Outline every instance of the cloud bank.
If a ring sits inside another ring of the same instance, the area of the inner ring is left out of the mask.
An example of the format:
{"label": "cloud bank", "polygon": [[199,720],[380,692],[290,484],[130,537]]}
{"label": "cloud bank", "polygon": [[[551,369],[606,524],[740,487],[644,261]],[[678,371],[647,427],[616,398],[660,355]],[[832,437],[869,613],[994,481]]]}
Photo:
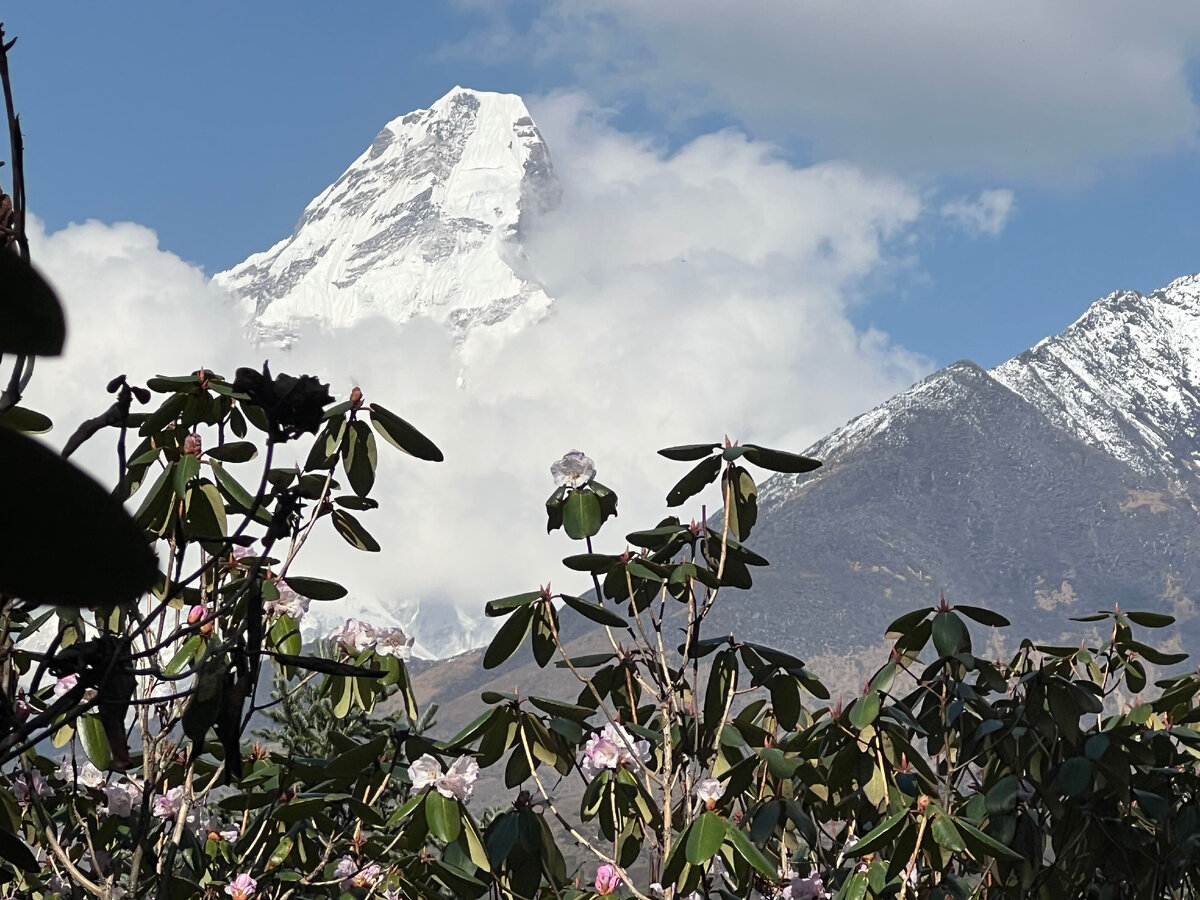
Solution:
{"label": "cloud bank", "polygon": [[[154,233],[137,225],[89,223],[34,237],[34,256],[66,299],[71,335],[66,357],[43,366],[35,376],[28,401],[57,417],[59,445],[78,420],[105,408],[104,383],[119,370],[136,379],[208,366],[225,374],[270,355],[274,371],[318,373],[343,398],[353,385],[414,423],[443,447],[445,464],[421,464],[381,446],[380,509],[360,517],[385,547],[381,554],[356,553],[331,534],[316,543],[299,574],[322,574],[344,581],[364,609],[413,602],[476,614],[485,600],[566,578],[557,559],[578,549],[560,532],[546,536],[543,503],[554,487],[547,468],[568,449],[581,448],[596,460],[599,479],[620,493],[620,517],[603,531],[597,549],[623,550],[625,533],[657,522],[666,512],[662,498],[683,470],[653,453],[671,443],[739,438],[799,451],[825,432],[910,384],[931,366],[879,332],[856,330],[847,314],[867,279],[885,278],[922,208],[920,193],[904,182],[835,162],[800,169],[783,160],[772,145],[729,131],[706,135],[670,154],[655,142],[618,131],[580,95],[557,95],[532,104],[563,181],[564,204],[535,223],[526,239],[527,262],[556,302],[549,318],[503,342],[479,342],[463,360],[440,327],[421,319],[400,327],[377,320],[330,335],[307,335],[289,352],[248,347],[229,303],[197,269],[157,246]],[[83,459],[102,477],[115,468],[109,436],[99,436]],[[685,520],[718,503],[715,491],[678,511]],[[255,462],[240,469],[250,481]]]}
{"label": "cloud bank", "polygon": [[891,3],[798,3],[791,0],[766,0],[751,6],[732,0],[542,0],[530,18],[527,4],[467,4],[490,16],[489,26],[455,50],[494,60],[520,58],[567,66],[582,89],[606,98],[636,99],[678,121],[716,111],[733,116],[759,135],[808,141],[818,157],[854,158],[895,170],[952,171],[1038,179],[1082,179],[1113,160],[1153,157],[1194,146],[1200,115],[1188,78],[1200,47],[1200,17],[1189,0],[1171,0],[1146,7],[1109,0],[938,3],[933,0],[901,0]]}
{"label": "cloud bank", "polygon": [[1011,189],[987,189],[980,192],[975,201],[964,197],[958,197],[943,204],[940,210],[941,215],[954,223],[971,235],[998,235],[1005,227],[1015,209],[1015,195]]}

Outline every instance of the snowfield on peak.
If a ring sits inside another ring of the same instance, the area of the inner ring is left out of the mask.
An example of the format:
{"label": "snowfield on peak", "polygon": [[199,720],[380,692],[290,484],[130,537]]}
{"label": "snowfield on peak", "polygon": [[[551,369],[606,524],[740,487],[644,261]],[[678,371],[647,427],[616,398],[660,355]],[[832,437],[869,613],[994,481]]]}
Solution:
{"label": "snowfield on peak", "polygon": [[260,340],[287,345],[305,323],[327,330],[347,327],[378,315],[399,323],[423,315],[447,326],[461,343],[477,327],[517,330],[545,315],[551,301],[539,285],[518,275],[523,256],[520,241],[526,215],[557,203],[558,189],[547,149],[520,96],[455,88],[427,109],[415,111],[390,121],[352,165],[308,205],[291,235],[212,280],[242,300]]}

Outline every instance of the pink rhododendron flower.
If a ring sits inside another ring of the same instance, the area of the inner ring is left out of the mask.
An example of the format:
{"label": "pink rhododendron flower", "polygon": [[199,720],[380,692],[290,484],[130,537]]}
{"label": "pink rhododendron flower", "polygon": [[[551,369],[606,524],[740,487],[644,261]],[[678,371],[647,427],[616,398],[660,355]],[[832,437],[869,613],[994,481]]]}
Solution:
{"label": "pink rhododendron flower", "polygon": [[57,680],[53,688],[53,697],[56,699],[62,697],[76,687],[78,680],[78,674],[69,674]]}
{"label": "pink rhododendron flower", "polygon": [[603,895],[608,895],[613,893],[621,884],[621,879],[616,869],[616,867],[610,864],[603,864],[598,867],[595,879],[595,889],[598,894]]}
{"label": "pink rhododendron flower", "polygon": [[372,625],[355,618],[348,618],[344,624],[330,634],[330,639],[341,646],[348,654],[356,656],[371,648],[376,642],[376,630]]}
{"label": "pink rhododendron flower", "polygon": [[369,888],[374,886],[378,880],[381,873],[381,867],[377,864],[370,864],[357,871],[350,879],[350,883],[352,887],[363,888]]}
{"label": "pink rhododendron flower", "polygon": [[550,471],[557,487],[564,487],[577,488],[587,484],[594,479],[596,472],[593,461],[584,453],[578,450],[572,450],[566,454],[559,460],[552,464]]}
{"label": "pink rhododendron flower", "polygon": [[253,897],[257,890],[257,884],[255,880],[247,874],[243,873],[238,875],[230,884],[225,887],[225,893],[229,895],[233,900],[249,900]]}
{"label": "pink rhododendron flower", "polygon": [[125,818],[129,817],[135,808],[141,804],[143,792],[141,786],[128,780],[124,780],[115,784],[105,786],[106,805],[98,808],[98,812]]}
{"label": "pink rhododendron flower", "polygon": [[376,631],[376,653],[381,656],[392,656],[402,661],[408,661],[411,657],[411,649],[415,639],[408,635],[400,627],[395,627]]}
{"label": "pink rhododendron flower", "polygon": [[178,786],[168,790],[165,794],[158,795],[153,799],[152,816],[163,819],[172,819],[177,815],[182,805],[183,787]]}
{"label": "pink rhododendron flower", "polygon": [[53,772],[54,776],[66,782],[81,784],[89,788],[97,788],[104,784],[106,777],[89,761],[85,761],[77,770],[71,758],[64,756],[60,761],[58,768]]}
{"label": "pink rhododendron flower", "polygon": [[581,764],[581,768],[586,779],[591,780],[603,769],[615,769],[623,765],[636,772],[649,757],[650,751],[649,741],[643,740],[635,740],[625,728],[618,724],[609,723],[604,726],[600,733],[592,736],[585,745],[585,757]]}
{"label": "pink rhododendron flower", "polygon": [[439,793],[448,798],[454,798],[464,803],[468,802],[471,796],[474,782],[478,779],[479,766],[474,758],[467,756],[460,756],[452,765],[449,771],[435,780],[434,785]]}
{"label": "pink rhododendron flower", "polygon": [[20,773],[14,779],[13,787],[17,800],[23,803],[32,795],[43,797],[50,796],[53,792],[47,780],[38,770],[34,769],[31,773]]}

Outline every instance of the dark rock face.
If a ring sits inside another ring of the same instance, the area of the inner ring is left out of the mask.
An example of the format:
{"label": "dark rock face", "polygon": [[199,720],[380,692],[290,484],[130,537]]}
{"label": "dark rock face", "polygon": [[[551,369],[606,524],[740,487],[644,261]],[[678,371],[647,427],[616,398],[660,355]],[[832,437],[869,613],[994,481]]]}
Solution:
{"label": "dark rock face", "polygon": [[1189,599],[1200,586],[1194,567],[1199,518],[1191,503],[1160,476],[1140,473],[1128,463],[1082,441],[970,362],[960,362],[943,370],[816,445],[810,452],[826,463],[813,475],[778,478],[763,487],[759,525],[749,543],[771,561],[743,603],[718,605],[720,624],[746,636],[810,654],[878,644],[887,623],[908,609],[935,603],[943,590],[948,601],[990,607],[1013,620],[1012,638],[1029,635],[1053,642],[1063,634],[1075,642],[1085,629],[1067,618],[1114,606],[1173,612],[1193,646],[1198,635]]}

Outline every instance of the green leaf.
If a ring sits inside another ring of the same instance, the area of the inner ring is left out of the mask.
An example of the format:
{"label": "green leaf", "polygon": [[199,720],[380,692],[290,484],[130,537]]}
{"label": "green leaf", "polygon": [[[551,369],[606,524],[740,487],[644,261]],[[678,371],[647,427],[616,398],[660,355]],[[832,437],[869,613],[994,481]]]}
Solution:
{"label": "green leaf", "polygon": [[757,520],[757,490],[753,479],[747,470],[737,465],[727,469],[723,479],[723,498],[727,497],[731,502],[727,503],[726,514],[729,519],[731,533],[737,540],[746,540]]}
{"label": "green leaf", "polygon": [[955,824],[961,833],[966,844],[973,854],[977,856],[991,856],[1004,859],[1017,860],[1024,860],[1024,856],[992,838],[963,818],[955,818]]}
{"label": "green leaf", "polygon": [[970,652],[971,643],[969,634],[964,623],[954,612],[937,612],[933,618],[932,633],[935,647],[940,657],[953,656],[963,652]]}
{"label": "green leaf", "polygon": [[[3,488],[3,514],[0,518],[0,593],[12,595],[32,603],[72,606],[123,605],[152,587],[158,574],[157,557],[149,550],[143,530],[109,492],[89,476],[33,438],[0,427],[0,470],[5,473]],[[69,564],[64,564],[64,544],[59,538],[75,533],[77,538],[69,541]]]}
{"label": "green leaf", "polygon": [[751,463],[775,472],[788,473],[802,473],[814,470],[822,465],[820,461],[800,455],[766,448],[753,444],[742,444],[745,450],[744,458]]}
{"label": "green leaf", "polygon": [[1060,790],[1067,795],[1073,797],[1082,795],[1088,788],[1091,782],[1091,762],[1086,757],[1076,756],[1065,761],[1056,776],[1056,782]]}
{"label": "green leaf", "polygon": [[878,693],[871,691],[857,699],[849,711],[849,719],[852,725],[860,731],[875,721],[880,709],[880,698]]}
{"label": "green leaf", "polygon": [[1019,785],[1019,779],[1016,775],[1010,774],[1000,779],[987,793],[985,799],[985,809],[989,815],[1002,815],[1013,811],[1016,807]]}
{"label": "green leaf", "polygon": [[1151,663],[1156,665],[1169,666],[1178,664],[1188,658],[1188,653],[1169,653],[1137,641],[1129,640],[1125,642],[1129,648]]}
{"label": "green leaf", "polygon": [[688,829],[685,848],[687,861],[693,865],[702,865],[714,856],[724,842],[726,835],[726,827],[722,819],[714,811],[706,811],[697,818]]}
{"label": "green leaf", "polygon": [[450,798],[446,798],[435,790],[429,790],[424,803],[424,810],[427,824],[432,835],[445,842],[450,843],[457,839],[461,830],[461,815],[458,803]]}
{"label": "green leaf", "polygon": [[515,609],[526,606],[543,597],[543,593],[539,591],[533,591],[487,602],[485,606],[485,615],[489,617],[497,617],[507,615]]}
{"label": "green leaf", "polygon": [[334,528],[350,545],[358,549],[369,552],[376,552],[380,551],[380,546],[370,533],[353,516],[341,509],[334,509],[331,515]]}
{"label": "green leaf", "polygon": [[444,456],[437,446],[403,419],[379,405],[373,403],[369,405],[372,426],[383,438],[402,451],[422,460],[440,462],[444,460]]}
{"label": "green leaf", "polygon": [[352,422],[347,449],[343,457],[343,465],[352,490],[360,497],[367,497],[374,483],[377,464],[377,448],[373,434],[366,423],[359,421]]}
{"label": "green leaf", "polygon": [[76,722],[76,729],[82,743],[84,751],[88,758],[98,770],[105,771],[111,767],[113,760],[111,748],[102,723],[99,718],[93,715],[84,715]]}
{"label": "green leaf", "polygon": [[245,441],[225,443],[204,452],[208,458],[225,462],[240,463],[255,459],[258,454],[257,448],[253,443]]}
{"label": "green leaf", "polygon": [[530,605],[522,607],[506,620],[494,637],[485,652],[483,663],[485,669],[495,668],[509,658],[523,642],[532,625],[534,608]]}
{"label": "green leaf", "polygon": [[676,484],[667,495],[666,502],[668,507],[673,507],[681,505],[687,500],[701,491],[718,477],[721,467],[721,458],[717,456],[711,456],[701,461]]}
{"label": "green leaf", "polygon": [[347,589],[341,585],[334,582],[316,578],[293,576],[288,575],[285,579],[286,584],[296,593],[311,600],[326,601],[333,601],[345,597],[348,593]]}
{"label": "green leaf", "polygon": [[46,356],[61,355],[65,339],[65,319],[61,305],[51,286],[26,259],[6,250],[0,258],[0,353]]}
{"label": "green leaf", "polygon": [[962,836],[948,815],[939,812],[934,814],[931,830],[934,841],[940,846],[953,852],[965,852],[966,846]]}
{"label": "green leaf", "polygon": [[681,445],[658,450],[658,454],[669,459],[677,461],[689,461],[698,460],[708,456],[721,445],[717,443],[701,444]]}
{"label": "green leaf", "polygon": [[906,634],[912,629],[926,619],[931,611],[928,607],[911,611],[902,615],[889,624],[885,630],[886,637],[893,638]]}
{"label": "green leaf", "polygon": [[562,507],[562,519],[565,532],[572,540],[582,540],[597,534],[602,524],[602,513],[599,498],[591,491],[586,488],[569,490]]}
{"label": "green leaf", "polygon": [[766,877],[773,880],[778,876],[774,865],[750,840],[747,834],[731,822],[725,822],[726,838],[740,856],[761,874]]}
{"label": "green leaf", "polygon": [[186,504],[186,530],[190,540],[219,541],[224,538],[228,531],[224,503],[217,487],[208,481],[194,486],[188,493]]}
{"label": "green leaf", "polygon": [[49,432],[53,426],[52,421],[46,416],[40,413],[21,406],[15,406],[0,415],[0,427],[5,427],[26,434],[41,434]]}
{"label": "green leaf", "polygon": [[189,484],[199,476],[199,460],[191,454],[183,454],[174,467],[173,486],[176,496],[182,499],[187,496]]}
{"label": "green leaf", "polygon": [[189,636],[174,655],[164,670],[166,674],[171,675],[179,673],[188,663],[197,658],[205,643],[204,638],[198,633]]}
{"label": "green leaf", "polygon": [[985,608],[956,604],[953,609],[983,625],[994,627],[1008,627],[1011,623],[1007,618],[1000,614]]}
{"label": "green leaf", "polygon": [[599,624],[611,627],[625,627],[629,624],[626,619],[617,613],[598,604],[590,602],[581,598],[563,594],[561,598],[568,607],[588,619]]}
{"label": "green leaf", "polygon": [[876,851],[889,843],[900,833],[909,811],[902,809],[880,823],[852,846],[846,849],[846,855],[858,857]]}
{"label": "green leaf", "polygon": [[366,678],[381,678],[386,673],[382,670],[373,669],[320,657],[294,655],[281,652],[275,652],[270,654],[276,661],[285,665],[329,675]]}
{"label": "green leaf", "polygon": [[1169,615],[1146,611],[1135,611],[1123,613],[1124,616],[1134,623],[1140,626],[1150,628],[1160,628],[1168,626],[1175,623],[1175,618]]}
{"label": "green leaf", "polygon": [[572,570],[589,572],[595,574],[601,574],[606,572],[619,561],[620,557],[610,554],[586,553],[566,557],[562,561],[565,567]]}

